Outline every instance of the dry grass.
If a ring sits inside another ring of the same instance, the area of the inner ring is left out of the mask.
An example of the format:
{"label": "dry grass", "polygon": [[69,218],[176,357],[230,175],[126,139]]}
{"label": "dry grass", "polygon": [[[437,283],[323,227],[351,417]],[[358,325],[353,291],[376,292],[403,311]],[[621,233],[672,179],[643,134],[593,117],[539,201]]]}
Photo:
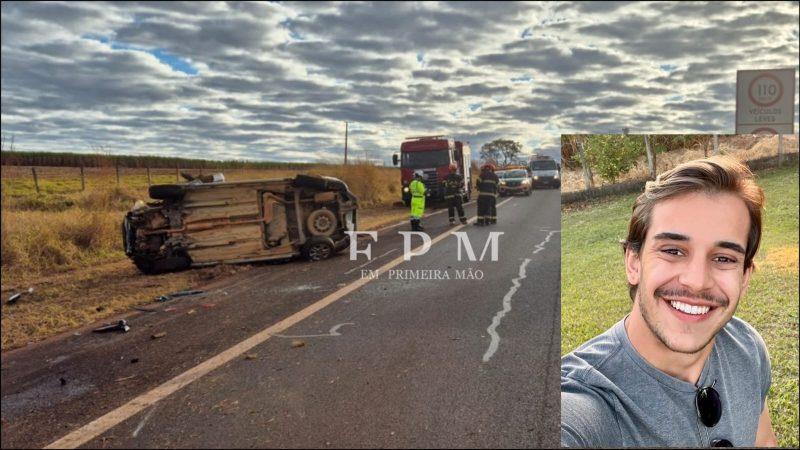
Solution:
{"label": "dry grass", "polygon": [[[778,155],[778,145],[777,136],[733,135],[735,136],[719,136],[720,153],[734,156],[744,161],[770,156]],[[704,149],[696,147],[656,154],[657,174],[672,168],[681,163],[705,157]],[[562,173],[562,192],[572,192],[584,190],[585,186],[581,169],[571,170],[564,169]],[[641,156],[633,168],[617,180],[618,183],[637,180],[646,180],[649,174],[648,172],[646,156]],[[798,153],[798,139],[796,134],[792,136],[783,136],[783,154]],[[594,173],[593,181],[595,188],[609,184]],[[709,156],[713,149],[708,148]]]}

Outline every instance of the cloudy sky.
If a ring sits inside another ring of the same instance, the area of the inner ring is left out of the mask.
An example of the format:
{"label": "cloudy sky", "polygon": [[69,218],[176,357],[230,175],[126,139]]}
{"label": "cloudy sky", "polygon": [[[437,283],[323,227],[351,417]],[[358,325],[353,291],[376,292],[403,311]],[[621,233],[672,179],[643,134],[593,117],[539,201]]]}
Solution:
{"label": "cloudy sky", "polygon": [[706,3],[650,3],[602,2],[580,3],[291,3],[65,2],[39,3],[2,2],[2,134],[14,137],[16,149],[88,152],[99,147],[110,153],[174,155],[199,158],[292,161],[341,161],[345,123],[349,121],[351,154],[388,161],[406,135],[445,134],[470,141],[474,151],[489,140],[502,137],[521,141],[525,150],[557,154],[561,132],[620,132],[624,126],[635,132],[733,132],[736,70],[798,66],[798,2]]}

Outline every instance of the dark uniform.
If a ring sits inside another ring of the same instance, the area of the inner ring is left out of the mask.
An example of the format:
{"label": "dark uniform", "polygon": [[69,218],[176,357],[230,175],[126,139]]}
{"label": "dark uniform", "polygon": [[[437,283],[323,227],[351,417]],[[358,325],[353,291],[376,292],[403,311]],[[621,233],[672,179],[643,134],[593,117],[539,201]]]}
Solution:
{"label": "dark uniform", "polygon": [[463,176],[455,172],[451,172],[444,180],[443,182],[445,190],[445,198],[448,208],[449,221],[451,225],[455,223],[454,213],[454,209],[457,210],[461,224],[466,224],[467,222],[462,204],[464,192],[463,191],[463,187],[464,180]]}
{"label": "dark uniform", "polygon": [[476,225],[496,224],[496,197],[498,190],[499,179],[495,173],[489,170],[483,170],[476,180],[476,186],[479,193],[478,202],[478,215]]}

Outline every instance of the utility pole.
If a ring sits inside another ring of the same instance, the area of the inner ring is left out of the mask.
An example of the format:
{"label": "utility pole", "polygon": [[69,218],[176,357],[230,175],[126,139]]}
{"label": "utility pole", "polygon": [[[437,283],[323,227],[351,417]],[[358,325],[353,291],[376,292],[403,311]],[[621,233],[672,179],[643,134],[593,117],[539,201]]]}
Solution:
{"label": "utility pole", "polygon": [[345,122],[346,127],[345,130],[345,148],[344,161],[344,165],[347,165],[348,151],[348,122]]}

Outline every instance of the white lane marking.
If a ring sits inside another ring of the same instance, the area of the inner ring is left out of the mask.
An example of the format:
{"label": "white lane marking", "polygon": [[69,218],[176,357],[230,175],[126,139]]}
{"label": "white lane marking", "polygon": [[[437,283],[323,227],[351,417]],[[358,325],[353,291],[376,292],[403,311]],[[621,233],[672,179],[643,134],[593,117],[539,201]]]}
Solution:
{"label": "white lane marking", "polygon": [[384,256],[388,255],[388,254],[398,250],[397,248],[394,248],[385,253],[384,254],[372,259],[361,265],[349,270],[343,274],[345,275],[349,274],[358,269],[360,269],[383,257]]}
{"label": "white lane marking", "polygon": [[[491,338],[490,344],[487,350],[483,356],[483,363],[488,362],[497,350],[500,342],[500,337],[496,330],[504,316],[511,311],[511,300],[521,285],[520,280],[526,278],[526,269],[531,260],[530,258],[525,258],[519,268],[519,277],[512,279],[512,286],[503,298],[502,304],[503,308],[495,314],[487,331]],[[544,249],[547,242],[549,242],[553,234],[561,232],[559,231],[550,231],[545,239],[540,243],[535,246],[536,247],[532,254],[536,254]]]}
{"label": "white lane marking", "polygon": [[[153,405],[216,369],[239,357],[258,345],[262,344],[274,335],[280,333],[367,284],[374,279],[368,277],[359,279],[324,297],[315,303],[263,330],[192,368],[131,400],[126,403],[55,441],[44,448],[75,448],[84,444],[145,409]],[[466,226],[458,225],[446,232],[442,233],[430,241],[432,246]],[[402,254],[376,270],[383,273],[405,261]],[[417,253],[423,247],[421,245],[413,250]]]}
{"label": "white lane marking", "polygon": [[483,357],[483,362],[486,364],[496,351],[499,345],[500,338],[495,329],[499,326],[502,319],[507,313],[511,311],[511,299],[521,285],[518,280],[526,278],[526,268],[532,259],[526,257],[519,268],[519,276],[511,281],[513,285],[510,290],[506,293],[503,299],[503,308],[495,314],[490,325],[487,330],[491,338],[489,347]]}
{"label": "white lane marking", "polygon": [[139,424],[133,432],[132,435],[133,438],[136,438],[144,426],[146,424],[157,408],[157,406],[155,406],[151,408],[151,409],[143,418],[140,422]]}
{"label": "white lane marking", "polygon": [[343,323],[335,325],[331,328],[327,334],[305,335],[289,335],[275,334],[274,337],[287,338],[304,338],[327,337],[332,337],[341,336],[341,333],[338,332],[338,329],[346,325],[355,325],[355,323]]}

